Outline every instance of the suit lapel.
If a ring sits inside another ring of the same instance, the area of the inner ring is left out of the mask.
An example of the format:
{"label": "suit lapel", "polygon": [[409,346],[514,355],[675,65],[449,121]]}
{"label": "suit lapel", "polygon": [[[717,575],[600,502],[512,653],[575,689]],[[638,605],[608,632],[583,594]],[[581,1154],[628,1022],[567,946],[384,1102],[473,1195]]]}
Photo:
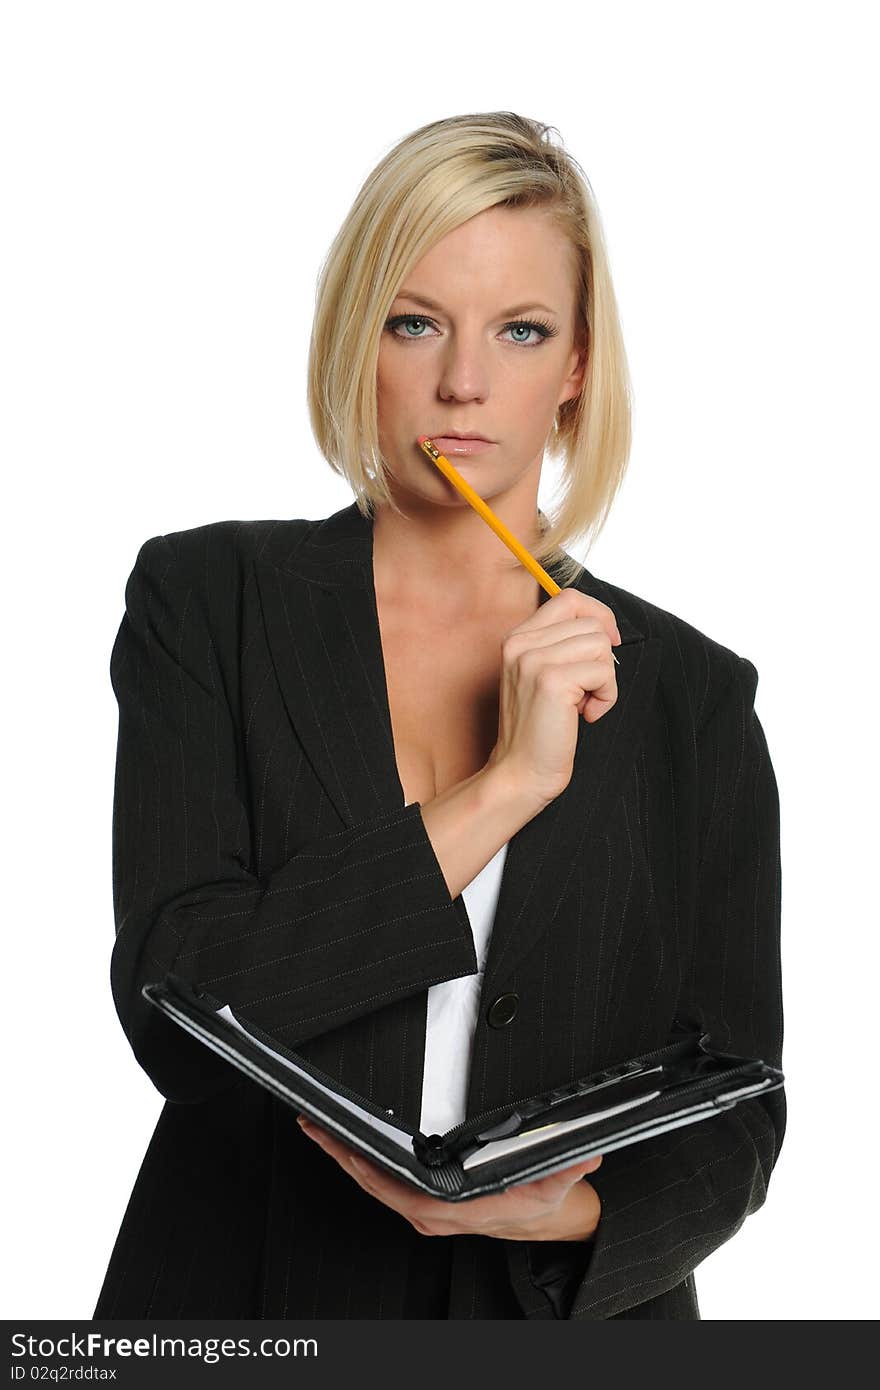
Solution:
{"label": "suit lapel", "polygon": [[354,505],[313,525],[309,535],[292,546],[289,525],[281,522],[254,562],[270,652],[287,711],[309,762],[346,828],[404,803],[404,795],[397,771],[372,570],[372,525]]}
{"label": "suit lapel", "polygon": [[[290,719],[312,767],[346,827],[405,804],[396,762],[372,568],[372,522],[354,504],[300,531],[297,523],[278,523],[255,560],[256,576],[275,670]],[[571,780],[563,793],[515,834],[508,846],[483,983],[483,994],[490,997],[513,973],[542,933],[552,928],[586,835],[600,826],[624,785],[639,745],[657,680],[662,645],[659,638],[647,638],[626,615],[614,608],[623,641],[616,649],[619,700],[595,726],[580,720]],[[608,602],[604,584],[585,571],[575,586]]]}

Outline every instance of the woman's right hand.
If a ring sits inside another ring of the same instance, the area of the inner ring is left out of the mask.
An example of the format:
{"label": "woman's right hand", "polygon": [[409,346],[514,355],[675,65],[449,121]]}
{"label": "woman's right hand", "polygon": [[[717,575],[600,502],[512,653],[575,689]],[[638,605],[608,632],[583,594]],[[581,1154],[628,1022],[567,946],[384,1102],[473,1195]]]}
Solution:
{"label": "woman's right hand", "polygon": [[568,587],[544,602],[532,616],[508,632],[502,644],[498,738],[486,767],[502,766],[515,777],[518,791],[529,791],[539,802],[549,803],[565,789],[571,778],[580,717],[593,724],[612,708],[618,696],[612,647],[622,641],[612,610],[598,599]]}

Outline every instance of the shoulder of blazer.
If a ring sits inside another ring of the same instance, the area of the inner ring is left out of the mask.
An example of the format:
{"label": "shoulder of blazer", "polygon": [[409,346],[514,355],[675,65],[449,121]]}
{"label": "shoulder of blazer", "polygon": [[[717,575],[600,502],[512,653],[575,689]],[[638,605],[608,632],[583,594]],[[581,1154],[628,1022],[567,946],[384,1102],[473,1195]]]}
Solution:
{"label": "shoulder of blazer", "polygon": [[300,518],[280,520],[224,520],[154,536],[142,543],[126,587],[126,606],[129,611],[141,612],[148,595],[152,595],[154,613],[163,612],[169,631],[178,631],[178,641],[185,629],[175,627],[187,613],[186,640],[193,641],[198,628],[206,635],[230,673],[235,669],[241,630],[240,613],[256,558],[263,556],[281,566],[294,555],[318,522]]}
{"label": "shoulder of blazer", "polygon": [[140,546],[135,570],[161,575],[173,588],[192,593],[206,615],[216,615],[222,623],[237,605],[237,600],[247,582],[255,559],[262,558],[282,567],[290,561],[319,522],[302,518],[278,520],[222,520],[151,537]]}
{"label": "shoulder of blazer", "polygon": [[737,679],[743,683],[749,697],[753,700],[758,678],[756,669],[750,660],[702,631],[681,617],[636,594],[590,574],[587,589],[611,608],[615,615],[621,614],[648,638],[660,638],[662,650],[657,689],[659,697],[681,712],[698,732],[703,728],[723,696]]}
{"label": "shoulder of blazer", "polygon": [[321,522],[304,518],[259,520],[222,520],[156,536],[144,543],[146,547],[162,543],[170,556],[189,572],[197,573],[206,556],[215,555],[228,563],[247,563],[253,556],[264,556],[278,564],[295,553],[307,537]]}

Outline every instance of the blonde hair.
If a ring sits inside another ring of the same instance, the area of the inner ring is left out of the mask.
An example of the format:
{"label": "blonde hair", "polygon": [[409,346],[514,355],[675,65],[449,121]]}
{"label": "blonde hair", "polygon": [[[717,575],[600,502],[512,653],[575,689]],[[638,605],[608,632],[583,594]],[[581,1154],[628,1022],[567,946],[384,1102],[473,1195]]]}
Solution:
{"label": "blonde hair", "polygon": [[562,588],[574,582],[584,569],[564,548],[586,536],[590,545],[602,529],[626,470],[631,442],[631,383],[599,215],[588,179],[573,157],[547,137],[555,128],[508,111],[454,116],[421,126],[398,142],[367,177],[331,246],[320,272],[308,364],[308,407],[316,443],[333,470],[348,480],[362,514],[369,517],[378,502],[394,506],[379,445],[376,394],[376,374],[381,335],[392,303],[409,272],[440,238],[489,207],[545,208],[574,249],[579,281],[575,339],[587,349],[586,371],[580,394],[559,406],[544,452],[563,460],[559,503],[550,518],[539,512],[542,531],[536,559],[560,566]]}

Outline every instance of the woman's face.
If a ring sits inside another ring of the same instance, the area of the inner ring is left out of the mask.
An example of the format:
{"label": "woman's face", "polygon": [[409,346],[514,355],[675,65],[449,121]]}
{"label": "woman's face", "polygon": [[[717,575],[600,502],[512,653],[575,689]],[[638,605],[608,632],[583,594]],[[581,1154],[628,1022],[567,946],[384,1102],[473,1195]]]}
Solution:
{"label": "woman's face", "polygon": [[559,405],[579,392],[586,362],[574,344],[576,300],[574,253],[566,238],[542,209],[493,208],[480,213],[445,236],[414,267],[391,306],[382,335],[377,370],[377,404],[380,446],[393,493],[407,492],[442,505],[468,507],[466,502],[422,451],[416,438],[425,433],[435,440],[449,431],[480,433],[493,443],[471,457],[440,444],[440,448],[485,501],[507,492],[528,475],[536,496],[544,447]]}

